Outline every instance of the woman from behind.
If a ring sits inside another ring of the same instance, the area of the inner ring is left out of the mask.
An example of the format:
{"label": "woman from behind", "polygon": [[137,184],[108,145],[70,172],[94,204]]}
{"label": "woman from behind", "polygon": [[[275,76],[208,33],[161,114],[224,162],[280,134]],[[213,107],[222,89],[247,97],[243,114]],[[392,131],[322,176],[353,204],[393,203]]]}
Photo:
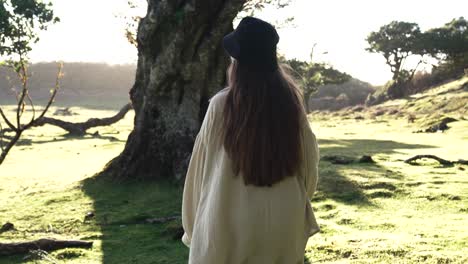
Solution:
{"label": "woman from behind", "polygon": [[317,142],[307,120],[300,91],[277,61],[276,48],[279,37],[273,26],[259,19],[248,17],[242,20],[236,30],[224,38],[224,48],[233,59],[228,74],[228,87],[217,93],[211,100],[200,131],[197,135],[185,183],[182,210],[182,220],[185,233],[182,240],[190,249],[189,264],[223,263],[228,264],[294,264],[303,263],[305,246],[309,237],[319,231],[309,200],[317,187],[319,154]]}

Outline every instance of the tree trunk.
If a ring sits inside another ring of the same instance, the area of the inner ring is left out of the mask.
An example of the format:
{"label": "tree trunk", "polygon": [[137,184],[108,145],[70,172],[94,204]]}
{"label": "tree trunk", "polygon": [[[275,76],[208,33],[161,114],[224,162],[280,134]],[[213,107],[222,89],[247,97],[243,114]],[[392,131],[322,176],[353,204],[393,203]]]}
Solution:
{"label": "tree trunk", "polygon": [[199,129],[208,105],[208,99],[225,84],[225,74],[229,61],[222,48],[222,37],[232,30],[232,21],[241,9],[246,0],[148,0],[147,15],[140,22],[137,35],[138,49],[138,64],[135,83],[129,94],[135,111],[134,129],[129,136],[124,151],[107,165],[102,174],[120,178],[150,178],[154,179],[175,177],[179,179],[184,176],[188,165],[195,137]]}

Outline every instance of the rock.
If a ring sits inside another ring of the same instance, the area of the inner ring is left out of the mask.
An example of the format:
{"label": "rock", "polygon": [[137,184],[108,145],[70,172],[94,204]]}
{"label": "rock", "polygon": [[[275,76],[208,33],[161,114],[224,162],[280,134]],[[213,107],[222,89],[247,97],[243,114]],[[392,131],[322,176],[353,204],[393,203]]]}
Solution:
{"label": "rock", "polygon": [[425,129],[419,130],[414,133],[435,133],[439,131],[445,132],[444,131],[449,129],[450,127],[446,124],[453,122],[458,121],[457,119],[449,117],[445,117],[434,123]]}
{"label": "rock", "polygon": [[6,232],[12,230],[14,230],[15,229],[13,224],[9,222],[5,223],[0,229],[0,233]]}
{"label": "rock", "polygon": [[364,155],[357,161],[360,163],[375,163],[375,162],[370,155]]}
{"label": "rock", "polygon": [[461,200],[461,197],[456,195],[450,195],[448,198],[447,196],[448,200],[457,201]]}

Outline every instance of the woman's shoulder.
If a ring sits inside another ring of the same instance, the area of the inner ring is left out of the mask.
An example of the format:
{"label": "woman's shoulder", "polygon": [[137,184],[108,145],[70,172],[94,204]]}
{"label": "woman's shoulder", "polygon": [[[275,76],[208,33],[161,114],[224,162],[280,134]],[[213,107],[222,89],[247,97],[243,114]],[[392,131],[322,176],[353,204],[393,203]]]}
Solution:
{"label": "woman's shoulder", "polygon": [[216,93],[216,94],[211,97],[210,102],[213,101],[220,101],[224,99],[227,95],[229,90],[229,87],[225,87],[227,88],[222,89]]}
{"label": "woman's shoulder", "polygon": [[213,95],[209,101],[211,106],[218,107],[223,106],[229,90],[229,88],[227,87],[219,91],[214,95]]}

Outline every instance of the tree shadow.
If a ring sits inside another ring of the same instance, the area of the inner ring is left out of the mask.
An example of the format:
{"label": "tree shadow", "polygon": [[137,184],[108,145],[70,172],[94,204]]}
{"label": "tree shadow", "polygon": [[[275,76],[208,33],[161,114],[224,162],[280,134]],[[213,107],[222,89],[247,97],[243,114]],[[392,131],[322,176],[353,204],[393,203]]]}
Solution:
{"label": "tree shadow", "polygon": [[25,139],[23,140],[27,140],[29,145],[38,144],[54,143],[67,141],[72,140],[89,140],[98,139],[107,140],[111,142],[118,142],[125,143],[126,141],[127,140],[123,140],[116,138],[118,137],[103,135],[87,134],[83,136],[78,136],[66,134],[64,134],[50,139],[44,140],[37,140]]}
{"label": "tree shadow", "polygon": [[[312,199],[312,202],[318,202],[330,199],[344,204],[360,206],[375,206],[371,199],[378,198],[387,198],[400,191],[395,185],[383,182],[375,182],[374,178],[384,178],[401,180],[404,176],[400,172],[390,170],[376,163],[359,163],[356,161],[349,164],[342,165],[329,162],[322,159],[319,166],[320,172],[317,192]],[[415,144],[409,144],[388,140],[352,139],[341,139],[331,140],[319,140],[321,156],[328,155],[343,155],[357,159],[363,155],[387,154],[398,153],[397,149],[434,148],[435,146]]]}
{"label": "tree shadow", "polygon": [[94,217],[85,223],[97,234],[83,239],[93,239],[101,241],[102,263],[187,263],[188,255],[188,249],[182,243],[180,239],[182,235],[181,223],[180,219],[170,220],[163,223],[149,223],[145,220],[152,218],[163,218],[171,216],[180,216],[182,197],[182,185],[173,183],[153,182],[117,182],[101,177],[92,177],[83,181],[82,191],[93,200]]}
{"label": "tree shadow", "polygon": [[408,144],[390,140],[359,139],[338,139],[334,140],[326,139],[321,139],[318,141],[322,155],[323,154],[351,155],[357,156],[362,155],[389,154],[398,153],[397,149],[408,149],[431,148],[436,148],[436,146],[427,145],[419,144]]}
{"label": "tree shadow", "polygon": [[[151,224],[146,223],[145,219],[173,216],[180,216],[182,193],[182,188],[180,184],[157,182],[115,182],[102,177],[93,177],[83,181],[82,190],[93,200],[94,217],[86,222],[90,235],[81,239],[100,240],[103,254],[101,263],[187,263],[189,251],[180,241],[181,232],[181,224],[180,219],[163,223]],[[389,193],[398,191],[397,187],[389,183],[376,182],[366,185],[353,179],[353,175],[370,178],[376,175],[400,180],[403,176],[399,173],[391,171],[377,163],[373,164],[354,163],[347,165],[340,165],[332,164],[326,161],[320,161],[320,176],[318,190],[312,201],[333,200],[337,202],[357,206],[376,206],[373,202],[373,198],[385,198]],[[359,140],[355,139],[343,140],[320,140],[322,154],[354,155],[359,154],[396,153],[397,149],[414,148],[429,148],[433,146],[400,143],[387,140]],[[304,263],[311,263],[306,258]]]}

